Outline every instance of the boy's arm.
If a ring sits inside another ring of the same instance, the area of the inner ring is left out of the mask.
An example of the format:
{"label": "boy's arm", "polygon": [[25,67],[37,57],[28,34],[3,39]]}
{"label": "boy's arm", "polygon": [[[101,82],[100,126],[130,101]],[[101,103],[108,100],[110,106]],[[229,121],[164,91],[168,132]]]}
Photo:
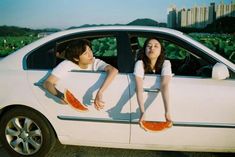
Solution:
{"label": "boy's arm", "polygon": [[95,100],[95,108],[98,110],[103,108],[104,107],[104,103],[102,101],[102,97],[103,93],[110,84],[114,78],[118,73],[118,70],[114,67],[110,65],[107,65],[104,70],[107,72],[107,75],[105,79],[98,92],[97,93]]}
{"label": "boy's arm", "polygon": [[55,88],[55,85],[58,80],[58,78],[56,76],[52,75],[51,75],[44,81],[43,86],[43,87],[53,95],[57,97],[62,100],[63,103],[64,101],[64,94],[60,92],[60,91]]}

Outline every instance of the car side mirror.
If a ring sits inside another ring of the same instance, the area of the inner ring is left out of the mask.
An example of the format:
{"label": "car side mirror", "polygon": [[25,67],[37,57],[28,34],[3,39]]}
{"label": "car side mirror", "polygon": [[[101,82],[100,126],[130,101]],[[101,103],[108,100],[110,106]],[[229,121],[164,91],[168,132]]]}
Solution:
{"label": "car side mirror", "polygon": [[229,71],[227,67],[227,66],[222,63],[217,63],[213,66],[212,71],[212,79],[221,80],[225,79],[229,77]]}

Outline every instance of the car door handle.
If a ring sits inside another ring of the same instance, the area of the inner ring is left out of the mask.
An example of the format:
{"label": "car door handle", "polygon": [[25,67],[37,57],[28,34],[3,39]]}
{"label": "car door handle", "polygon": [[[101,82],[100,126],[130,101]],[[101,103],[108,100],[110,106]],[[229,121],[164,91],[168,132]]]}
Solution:
{"label": "car door handle", "polygon": [[152,92],[157,93],[161,90],[157,88],[156,89],[152,89],[144,88],[144,92]]}

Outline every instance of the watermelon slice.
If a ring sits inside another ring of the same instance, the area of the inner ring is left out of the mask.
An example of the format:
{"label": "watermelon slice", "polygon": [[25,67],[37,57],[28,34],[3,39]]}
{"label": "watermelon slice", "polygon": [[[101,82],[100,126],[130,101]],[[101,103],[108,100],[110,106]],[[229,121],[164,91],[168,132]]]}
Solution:
{"label": "watermelon slice", "polygon": [[83,105],[80,101],[76,99],[72,93],[68,90],[66,90],[64,94],[65,100],[70,106],[81,112],[85,112],[89,110],[88,109],[87,106]]}
{"label": "watermelon slice", "polygon": [[146,121],[142,121],[140,124],[140,125],[143,129],[147,131],[154,132],[161,131],[166,129],[172,127],[172,125],[173,125],[171,121],[161,122]]}

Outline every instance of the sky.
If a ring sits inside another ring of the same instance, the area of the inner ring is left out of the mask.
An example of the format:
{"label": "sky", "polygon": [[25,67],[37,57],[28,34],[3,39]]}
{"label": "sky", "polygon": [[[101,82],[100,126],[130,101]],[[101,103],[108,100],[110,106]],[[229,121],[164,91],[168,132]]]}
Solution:
{"label": "sky", "polygon": [[[144,18],[149,18],[154,20],[158,22],[167,22],[167,8],[171,5],[175,5],[178,9],[183,8],[191,8],[194,6],[208,6],[212,2],[219,4],[221,0],[0,0],[0,26],[5,25],[10,26],[14,26],[25,27],[34,29],[53,28],[65,29],[72,26],[80,26],[86,24],[126,24],[137,19]],[[223,0],[225,4],[231,3],[231,0]]]}

